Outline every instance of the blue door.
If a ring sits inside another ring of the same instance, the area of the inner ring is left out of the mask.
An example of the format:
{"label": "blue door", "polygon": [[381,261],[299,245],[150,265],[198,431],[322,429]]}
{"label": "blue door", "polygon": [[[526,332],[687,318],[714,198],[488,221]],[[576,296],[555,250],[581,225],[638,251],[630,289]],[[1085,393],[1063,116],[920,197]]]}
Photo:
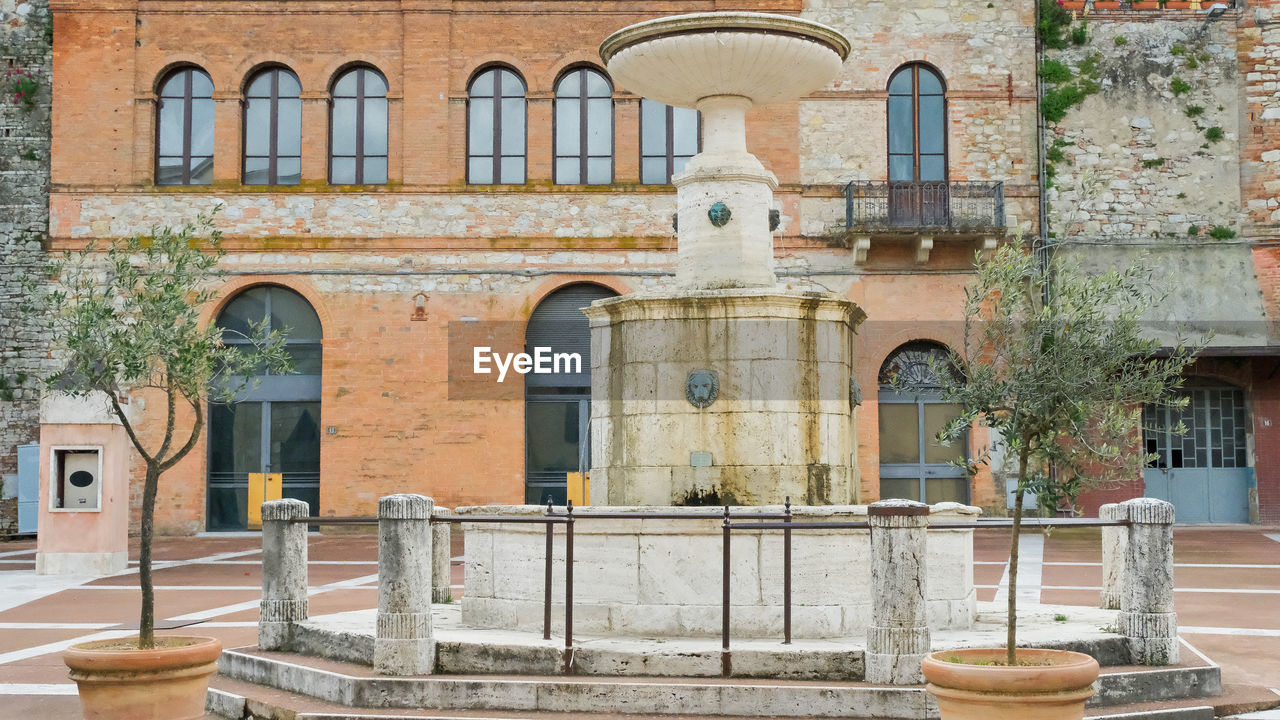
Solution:
{"label": "blue door", "polygon": [[[1149,405],[1144,408],[1144,438],[1147,452],[1157,456],[1144,472],[1145,495],[1171,502],[1175,505],[1177,521],[1185,523],[1246,523],[1249,519],[1248,490],[1254,470],[1247,466],[1247,421],[1243,391],[1233,387],[1192,387],[1179,392],[1189,402],[1183,407]],[[1180,424],[1185,432],[1177,432]]]}

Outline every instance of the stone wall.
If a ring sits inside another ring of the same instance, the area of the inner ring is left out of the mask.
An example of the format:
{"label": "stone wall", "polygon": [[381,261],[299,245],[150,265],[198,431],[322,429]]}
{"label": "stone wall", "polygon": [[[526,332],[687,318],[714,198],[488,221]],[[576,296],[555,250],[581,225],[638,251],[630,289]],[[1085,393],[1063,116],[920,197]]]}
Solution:
{"label": "stone wall", "polygon": [[[36,384],[42,365],[46,340],[24,320],[18,308],[21,297],[20,276],[44,263],[43,241],[47,236],[50,133],[50,101],[48,80],[51,70],[48,0],[0,0],[0,80],[6,84],[0,95],[0,477],[16,473],[16,446],[36,441],[38,434],[38,390]],[[21,71],[34,73],[41,85],[33,105],[16,99],[10,89],[11,78],[4,74]],[[0,536],[16,528],[16,500],[0,500]]]}

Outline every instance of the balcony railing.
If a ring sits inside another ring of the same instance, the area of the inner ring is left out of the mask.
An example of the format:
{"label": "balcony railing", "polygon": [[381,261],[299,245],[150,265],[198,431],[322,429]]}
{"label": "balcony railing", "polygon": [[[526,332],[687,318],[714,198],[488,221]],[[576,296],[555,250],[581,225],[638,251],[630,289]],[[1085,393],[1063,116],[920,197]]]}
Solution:
{"label": "balcony railing", "polygon": [[845,186],[846,210],[846,228],[852,231],[878,231],[901,232],[918,230],[936,232],[975,233],[1004,230],[1005,222],[1003,182],[868,183],[854,182]]}

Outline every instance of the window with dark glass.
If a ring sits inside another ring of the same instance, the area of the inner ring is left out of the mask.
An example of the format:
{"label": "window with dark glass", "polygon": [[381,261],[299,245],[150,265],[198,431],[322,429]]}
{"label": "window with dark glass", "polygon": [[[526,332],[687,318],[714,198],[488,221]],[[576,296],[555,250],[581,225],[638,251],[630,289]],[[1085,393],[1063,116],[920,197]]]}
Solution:
{"label": "window with dark glass", "polygon": [[349,70],[338,77],[332,88],[330,135],[330,184],[386,184],[388,168],[388,143],[387,84],[382,75],[371,68],[360,67]]}
{"label": "window with dark glass", "polygon": [[526,87],[522,78],[509,68],[495,67],[479,73],[472,81],[468,89],[468,103],[467,182],[473,184],[524,184],[526,171]]}
{"label": "window with dark glass", "polygon": [[700,151],[699,114],[696,110],[670,106],[642,97],[640,126],[641,142],[641,184],[669,184],[673,175],[682,171],[689,160]]}
{"label": "window with dark glass", "polygon": [[301,115],[300,84],[296,75],[284,68],[269,68],[254,75],[247,88],[244,117],[244,149],[243,182],[250,185],[295,185],[301,181]]}
{"label": "window with dark glass", "polygon": [[568,72],[560,78],[555,87],[554,111],[555,131],[554,145],[555,149],[554,182],[558,184],[611,184],[613,177],[613,149],[612,86],[604,74],[589,68],[579,68]]}
{"label": "window with dark glass", "polygon": [[213,84],[208,74],[197,68],[188,67],[171,72],[161,84],[157,106],[156,185],[206,185],[212,182],[213,156],[214,102],[212,98]]}
{"label": "window with dark glass", "polygon": [[945,88],[939,75],[925,65],[912,64],[900,68],[892,77],[889,84],[888,112],[889,182],[943,182],[947,179],[946,157]]}

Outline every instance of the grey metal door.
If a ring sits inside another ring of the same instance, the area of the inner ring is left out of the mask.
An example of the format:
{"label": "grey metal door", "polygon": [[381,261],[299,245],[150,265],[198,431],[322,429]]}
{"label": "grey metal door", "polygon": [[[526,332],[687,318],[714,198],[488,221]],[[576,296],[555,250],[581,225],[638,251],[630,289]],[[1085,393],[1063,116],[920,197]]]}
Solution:
{"label": "grey metal door", "polygon": [[[1183,390],[1180,395],[1188,398],[1188,404],[1180,409],[1167,406],[1148,406],[1144,408],[1144,439],[1147,452],[1157,454],[1157,459],[1144,471],[1145,495],[1174,503],[1178,522],[1190,523],[1245,523],[1249,520],[1248,489],[1254,470],[1247,466],[1247,420],[1242,389],[1227,387],[1196,387]],[[1174,431],[1180,421],[1187,431],[1181,435]]]}
{"label": "grey metal door", "polygon": [[35,443],[17,447],[18,465],[18,533],[23,534],[33,534],[37,532],[38,516],[40,446]]}

